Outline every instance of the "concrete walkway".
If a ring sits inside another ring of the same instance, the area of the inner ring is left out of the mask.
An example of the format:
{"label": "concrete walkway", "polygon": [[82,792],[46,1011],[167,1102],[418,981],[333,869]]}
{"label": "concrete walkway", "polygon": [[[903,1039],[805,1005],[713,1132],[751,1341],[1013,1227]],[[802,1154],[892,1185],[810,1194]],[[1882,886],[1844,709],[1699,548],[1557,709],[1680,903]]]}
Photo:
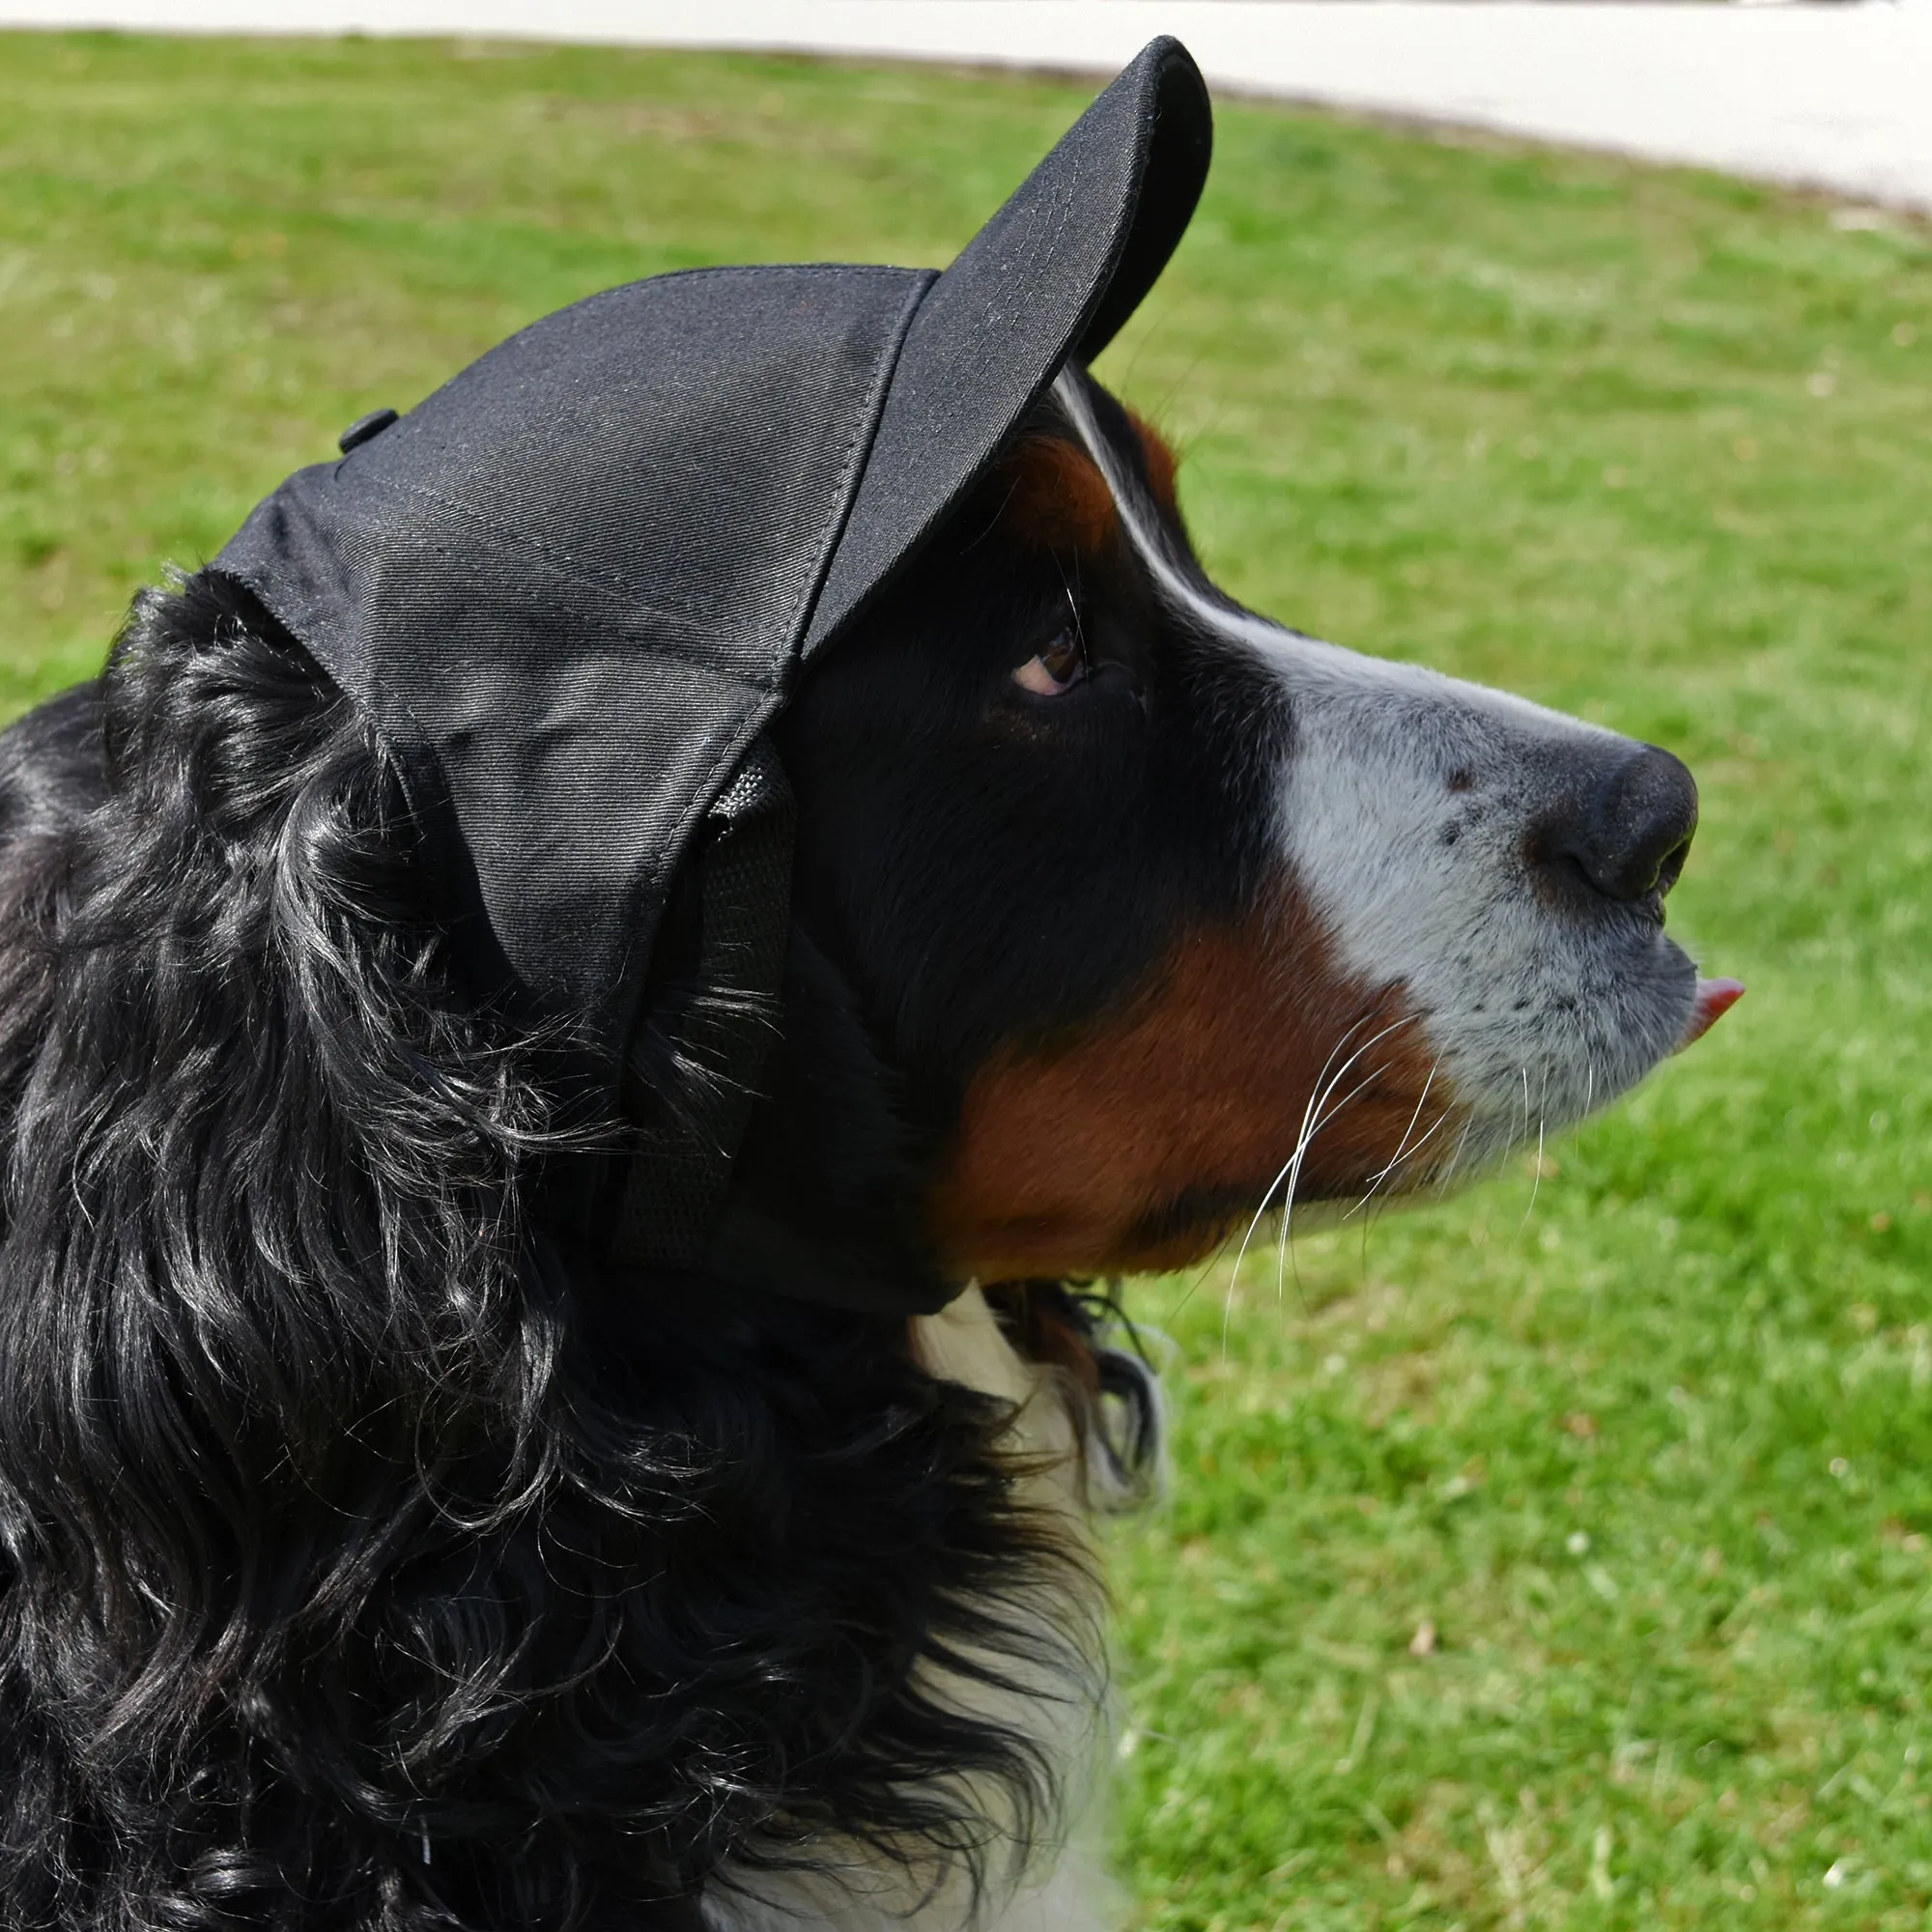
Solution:
{"label": "concrete walkway", "polygon": [[1497,0],[0,0],[0,26],[87,25],[200,32],[464,35],[599,43],[776,48],[1100,70],[1116,68],[1157,31],[1179,34],[1218,87],[1472,126],[1822,188],[1852,201],[1932,211],[1932,0],[1861,0],[1850,5],[1497,4]]}

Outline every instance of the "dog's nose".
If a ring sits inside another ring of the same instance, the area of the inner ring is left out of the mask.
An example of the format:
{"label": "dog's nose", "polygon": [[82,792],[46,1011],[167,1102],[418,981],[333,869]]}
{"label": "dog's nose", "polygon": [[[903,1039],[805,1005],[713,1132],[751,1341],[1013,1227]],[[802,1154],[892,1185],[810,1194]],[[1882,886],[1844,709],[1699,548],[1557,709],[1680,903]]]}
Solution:
{"label": "dog's nose", "polygon": [[1594,891],[1610,899],[1626,903],[1667,893],[1682,871],[1698,817],[1698,795],[1691,774],[1678,758],[1657,747],[1641,746],[1609,765],[1590,782],[1577,787],[1540,828],[1536,856],[1545,864],[1573,868]]}

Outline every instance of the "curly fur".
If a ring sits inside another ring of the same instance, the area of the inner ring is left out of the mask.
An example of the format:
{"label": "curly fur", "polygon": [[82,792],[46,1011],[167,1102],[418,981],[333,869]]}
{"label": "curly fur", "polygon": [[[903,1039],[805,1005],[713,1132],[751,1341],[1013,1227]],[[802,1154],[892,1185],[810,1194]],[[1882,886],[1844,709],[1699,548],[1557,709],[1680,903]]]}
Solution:
{"label": "curly fur", "polygon": [[259,608],[207,575],[141,603],[101,679],[6,740],[0,847],[0,1924],[91,1929],[614,1927],[683,1923],[717,1875],[819,1861],[830,1833],[921,1889],[999,1881],[1022,1846],[1051,1835],[1055,1777],[1039,1740],[993,1714],[1001,1692],[1082,1683],[1089,1587],[1079,1548],[1032,1505],[1005,1432],[1011,1406],[923,1369],[899,1321],[586,1267],[544,1239],[537,1210],[547,1165],[570,1154],[538,1035],[467,997],[425,907],[401,789],[359,716]]}

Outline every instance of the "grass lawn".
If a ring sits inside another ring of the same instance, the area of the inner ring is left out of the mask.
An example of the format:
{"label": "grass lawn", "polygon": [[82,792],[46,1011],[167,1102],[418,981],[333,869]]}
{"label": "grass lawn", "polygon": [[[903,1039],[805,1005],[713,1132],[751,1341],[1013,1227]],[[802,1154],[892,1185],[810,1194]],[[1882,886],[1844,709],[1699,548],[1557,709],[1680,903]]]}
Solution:
{"label": "grass lawn", "polygon": [[[1680,751],[1703,782],[1706,818],[1672,923],[1751,996],[1716,1035],[1613,1115],[1454,1203],[1298,1237],[1288,1259],[1134,1287],[1136,1311],[1174,1337],[1179,1445],[1173,1500],[1118,1537],[1127,1690],[1118,1852],[1150,1928],[1921,1927],[1932,1908],[1932,1005],[1926,971],[1932,876],[1932,235],[1833,226],[1825,206],[1719,180],[1489,143],[1455,145],[1250,105],[1227,105],[1209,195],[1174,270],[1100,371],[1183,443],[1184,501],[1211,565],[1246,599],[1311,631],[1517,689]],[[0,702],[10,711],[93,667],[135,585],[213,552],[257,497],[370,407],[404,406],[522,322],[609,283],[694,263],[787,258],[944,262],[1077,110],[1086,91],[1026,79],[602,51],[0,37]]]}

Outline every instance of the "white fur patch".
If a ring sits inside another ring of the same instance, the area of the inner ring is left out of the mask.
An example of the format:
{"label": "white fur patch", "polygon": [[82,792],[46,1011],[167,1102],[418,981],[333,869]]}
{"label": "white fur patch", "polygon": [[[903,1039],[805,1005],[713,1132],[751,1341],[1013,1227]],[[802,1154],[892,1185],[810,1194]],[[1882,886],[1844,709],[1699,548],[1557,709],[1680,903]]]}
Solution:
{"label": "white fur patch", "polygon": [[1113,490],[1128,533],[1169,610],[1195,631],[1263,665],[1282,691],[1293,728],[1277,785],[1277,838],[1286,868],[1326,929],[1342,971],[1373,988],[1399,987],[1439,1072],[1467,1117],[1467,1132],[1412,1163],[1411,1182],[1487,1157],[1577,1118],[1634,1085],[1683,1037],[1694,996],[1694,968],[1645,913],[1606,902],[1581,917],[1538,895],[1523,850],[1529,826],[1577,762],[1631,741],[1505,694],[1312,639],[1221,601],[1164,544],[1159,520],[1097,426],[1080,377],[1068,371],[1055,393]]}

